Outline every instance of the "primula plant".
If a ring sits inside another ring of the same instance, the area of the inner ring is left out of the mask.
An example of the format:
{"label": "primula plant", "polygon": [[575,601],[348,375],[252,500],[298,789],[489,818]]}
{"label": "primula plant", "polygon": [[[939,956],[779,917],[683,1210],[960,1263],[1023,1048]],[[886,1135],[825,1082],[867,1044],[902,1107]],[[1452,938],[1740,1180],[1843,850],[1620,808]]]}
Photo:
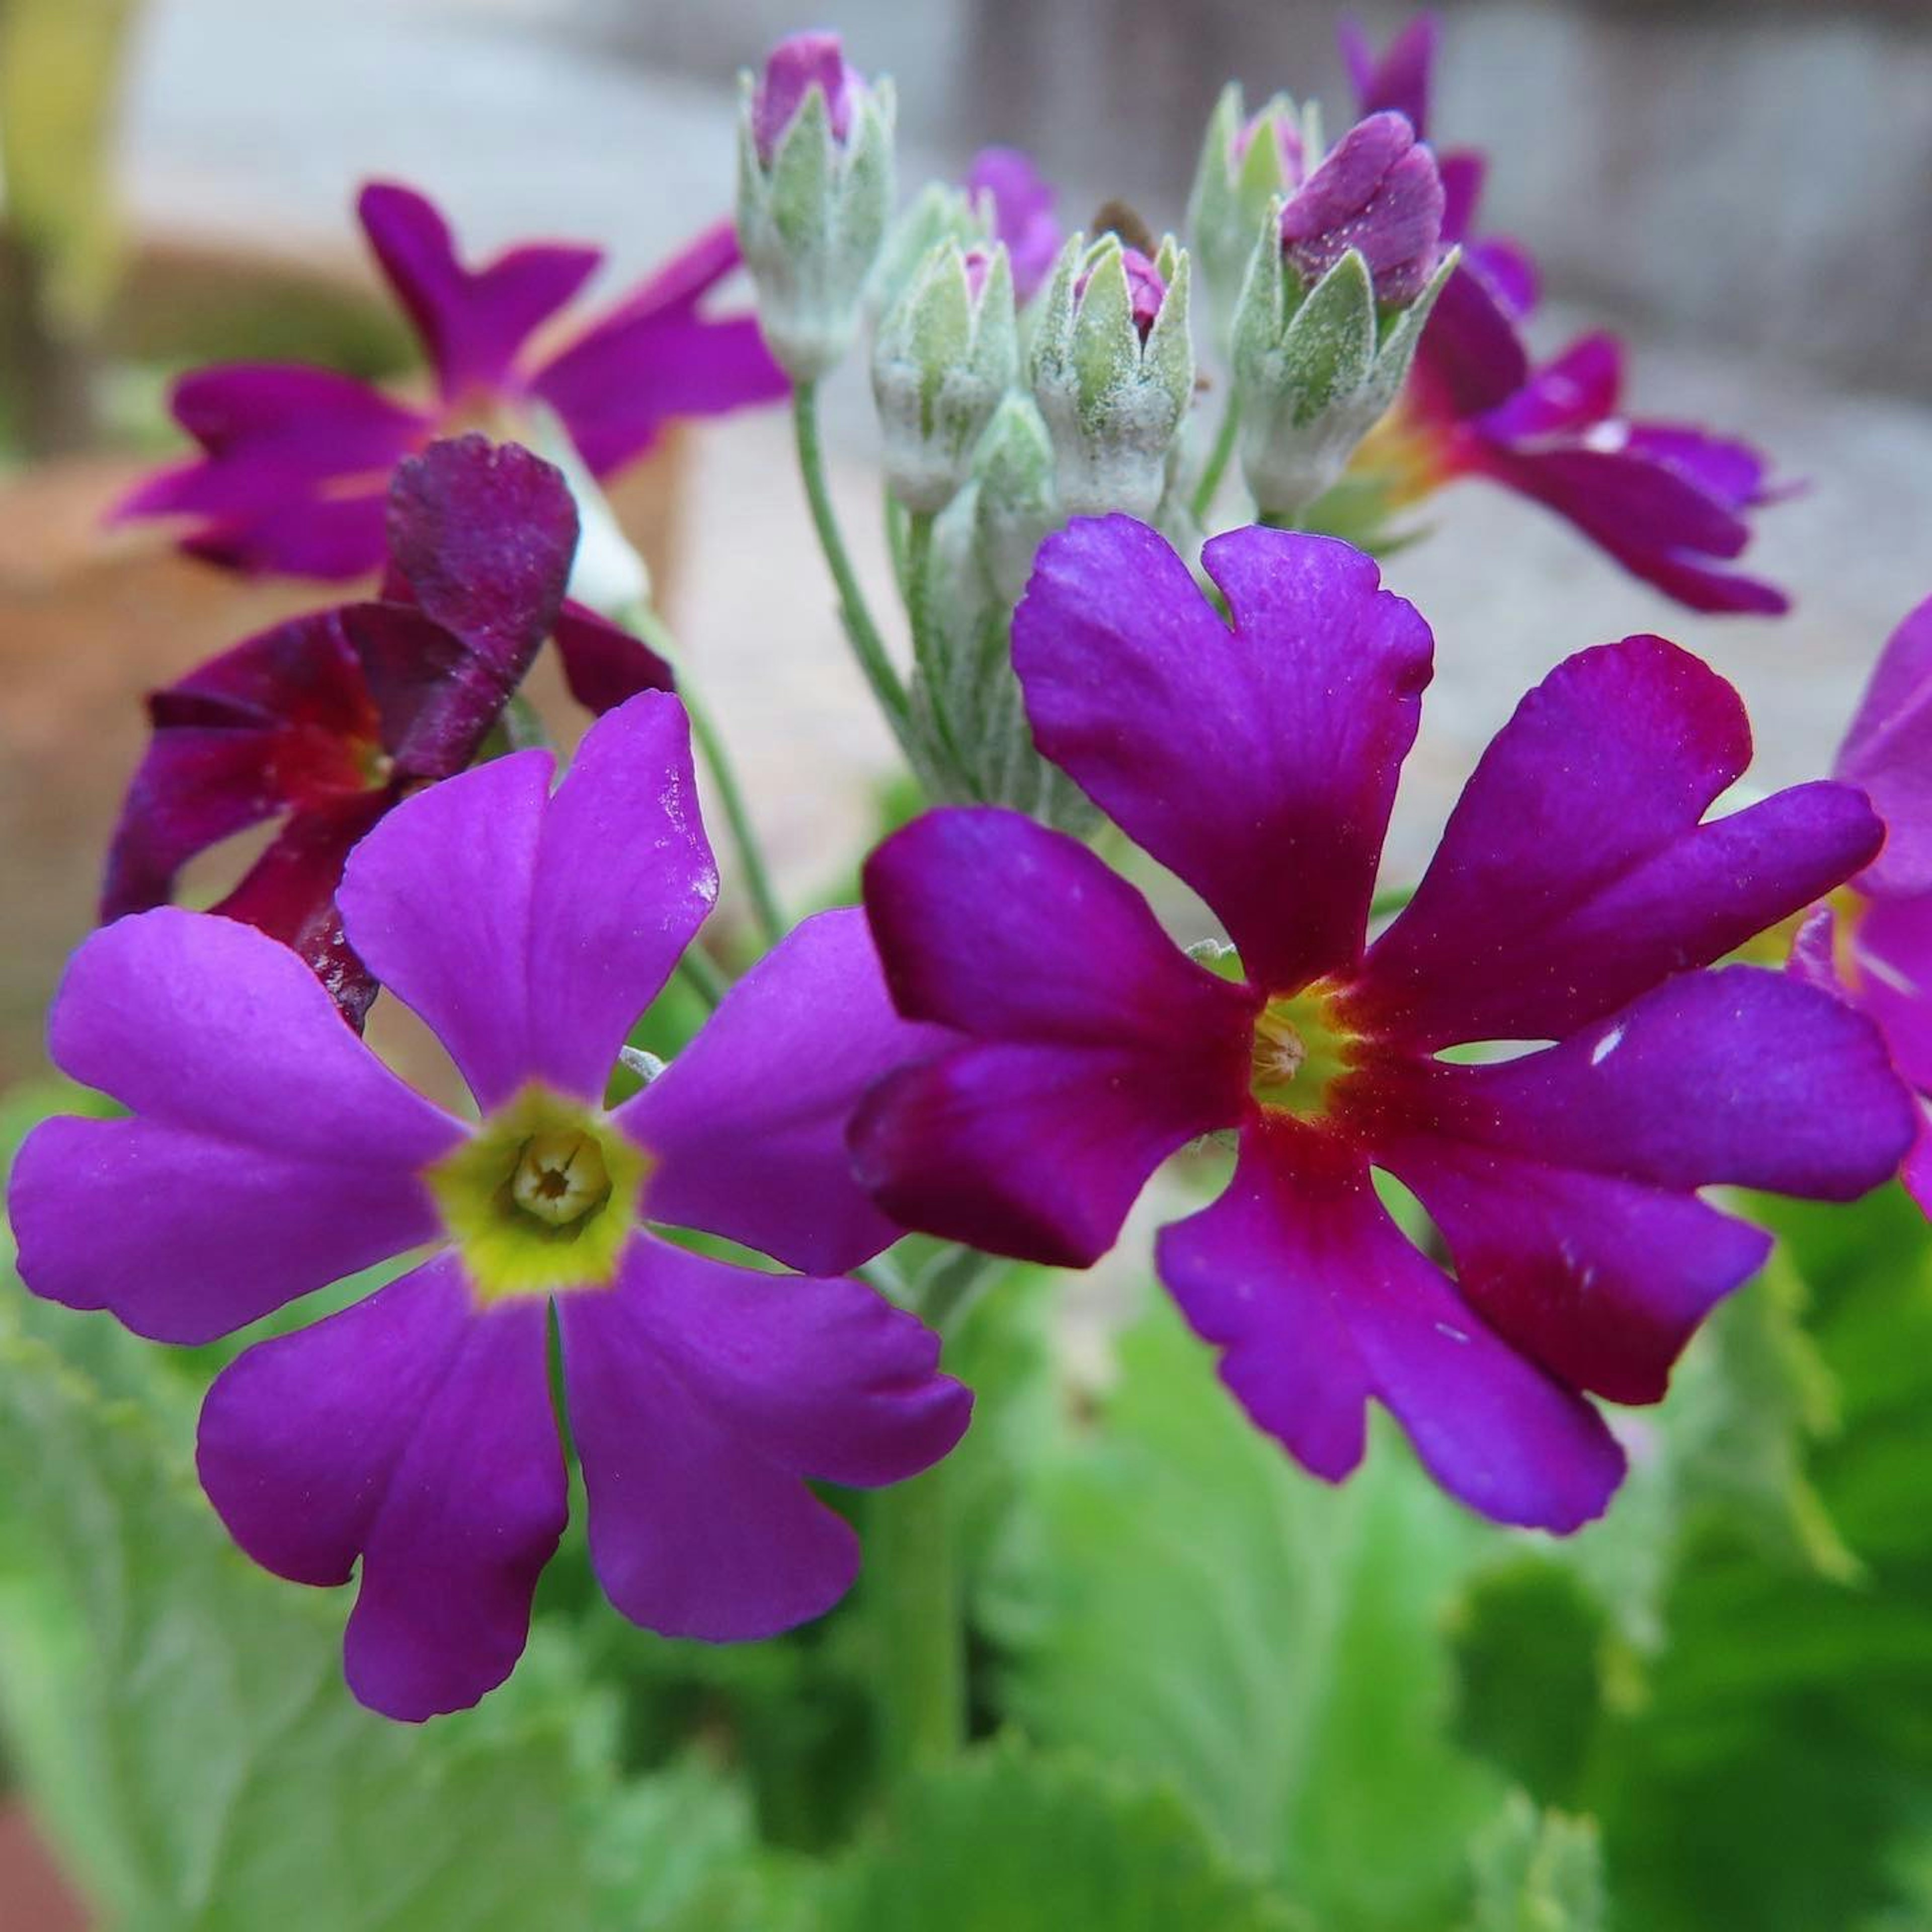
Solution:
{"label": "primula plant", "polygon": [[[244,364],[183,376],[172,414],[198,447],[122,502],[210,568],[331,580],[332,602],[211,653],[148,700],[151,732],[103,860],[100,927],[77,948],[47,1020],[55,1081],[11,1103],[8,1202],[20,1285],[0,1305],[0,1715],[19,1781],[108,1922],[187,1926],[1324,1932],[1875,1932],[1922,1922],[1932,1792],[1932,1541],[1903,1478],[1932,1448],[1932,604],[1886,646],[1831,776],[1761,792],[1738,693],[1664,636],[1568,637],[1475,764],[1419,877],[1391,876],[1383,850],[1436,662],[1430,621],[1382,578],[1438,486],[1480,475],[1554,510],[1670,607],[1774,614],[1784,594],[1738,569],[1770,463],[1734,436],[1626,415],[1614,339],[1534,349],[1534,263],[1477,220],[1485,157],[1430,144],[1434,22],[1344,40],[1356,112],[1329,140],[1311,104],[1222,94],[1174,230],[1113,203],[1082,227],[1026,154],[991,147],[958,179],[899,192],[893,92],[823,32],[789,38],[742,85],[736,210],[614,308],[562,323],[598,251],[542,242],[471,267],[427,197],[375,183],[358,212],[427,366],[392,393],[324,369]],[[784,400],[830,594],[906,772],[870,852],[820,855],[833,903],[787,902],[698,685],[601,489],[677,420]],[[891,597],[854,568],[825,472],[819,386],[858,363],[877,405]],[[589,728],[562,762],[522,684],[548,645]]]}

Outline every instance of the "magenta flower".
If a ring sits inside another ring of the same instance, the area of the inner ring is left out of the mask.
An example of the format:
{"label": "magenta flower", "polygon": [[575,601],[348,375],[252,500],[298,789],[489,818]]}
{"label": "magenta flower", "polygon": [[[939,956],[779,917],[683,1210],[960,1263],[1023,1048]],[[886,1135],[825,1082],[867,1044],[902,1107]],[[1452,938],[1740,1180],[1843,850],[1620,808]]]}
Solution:
{"label": "magenta flower", "polygon": [[[738,986],[670,1070],[614,1112],[602,1100],[620,1046],[713,903],[717,878],[698,812],[686,718],[674,698],[645,694],[596,724],[554,796],[548,753],[502,758],[408,800],[356,848],[340,890],[350,942],[441,1040],[476,1096],[480,1123],[450,1118],[398,1080],[340,1020],[306,965],[275,941],[228,920],[168,908],[118,922],[90,938],[73,961],[50,1022],[54,1060],[129,1108],[126,1119],[55,1118],[34,1130],[18,1157],[9,1196],[22,1276],[35,1292],[170,1343],[203,1343],[385,1258],[433,1250],[367,1300],[243,1353],[214,1383],[200,1418],[198,1467],[209,1498],[244,1551],[281,1576],[328,1586],[362,1571],[344,1658],[356,1696],[388,1715],[414,1720],[471,1704],[508,1674],[524,1644],[532,1589],[565,1526],[566,1483],[546,1358],[554,1310],[596,1574],[626,1616],[665,1634],[729,1641],[764,1636],[825,1611],[850,1586],[859,1561],[854,1534],[806,1484],[888,1484],[938,1460],[963,1432],[970,1397],[936,1370],[936,1338],[857,1282],[830,1276],[878,1251],[896,1232],[850,1181],[842,1128],[862,1086],[925,1042],[891,1012],[861,915],[829,912],[800,926]],[[759,1249],[811,1275],[780,1276],[725,1264],[661,1238],[644,1222],[696,1228]]]}
{"label": "magenta flower", "polygon": [[[1359,1461],[1370,1397],[1393,1411],[1438,1482],[1500,1521],[1571,1530],[1605,1507],[1623,1457],[1588,1396],[1652,1402],[1702,1316],[1763,1261],[1766,1238],[1698,1197],[1717,1182],[1847,1199],[1882,1181],[1909,1143],[1913,1122],[1874,1028],[1844,1005],[1779,973],[1702,968],[1869,862],[1880,829],[1858,792],[1822,782],[1706,824],[1702,814],[1748,761],[1750,740],[1736,694],[1699,662],[1660,638],[1636,638],[1570,658],[1528,697],[1480,762],[1410,906],[1371,946],[1366,932],[1380,844],[1431,665],[1430,632],[1362,555],[1331,539],[1250,529],[1212,539],[1202,558],[1232,617],[1224,622],[1180,557],[1150,528],[1118,517],[1077,522],[1046,543],[1013,626],[1013,655],[1037,742],[1144,850],[1193,886],[1234,943],[1225,975],[1179,950],[1138,892],[1077,842],[999,810],[934,812],[886,841],[866,868],[866,903],[899,1011],[962,1037],[880,1083],[854,1123],[860,1174],[896,1219],[1001,1252],[1079,1266],[1104,1252],[1153,1169],[1200,1136],[1234,1130],[1239,1165],[1220,1200],[1161,1235],[1157,1267],[1252,1418],[1317,1474],[1339,1480]],[[1453,1277],[1410,1242],[1379,1202],[1370,1171],[1390,1173],[1419,1196],[1455,1259]],[[1452,1064],[1442,1048],[1492,1041],[1539,1044],[1490,1064]]]}
{"label": "magenta flower", "polygon": [[1932,600],[1927,600],[1904,620],[1886,645],[1838,756],[1836,776],[1864,788],[1886,828],[1886,843],[1876,858],[1845,888],[1815,908],[1798,927],[1791,956],[1792,970],[1813,983],[1838,992],[1880,1025],[1898,1072],[1920,1097],[1918,1138],[1902,1168],[1902,1179],[1920,1206],[1932,1214],[1932,1125],[1924,1103],[1932,1098]]}
{"label": "magenta flower", "polygon": [[1378,303],[1404,306],[1418,298],[1436,271],[1445,214],[1444,189],[1432,156],[1402,115],[1388,112],[1372,115],[1352,129],[1288,198],[1281,216],[1282,248],[1305,284],[1312,286],[1352,249],[1359,251],[1368,268]]}
{"label": "magenta flower", "polygon": [[730,224],[712,227],[604,316],[555,350],[531,346],[599,266],[600,250],[572,244],[521,244],[474,271],[460,261],[447,220],[426,197],[397,184],[374,183],[361,190],[358,214],[386,278],[409,315],[436,380],[434,400],[419,406],[338,373],[294,364],[238,364],[198,370],[176,385],[172,412],[203,454],[149,478],[118,507],[116,516],[194,518],[184,550],[234,569],[348,580],[382,564],[384,486],[398,460],[436,437],[486,419],[496,434],[530,440],[533,406],[554,412],[593,476],[608,476],[643,453],[674,418],[718,413],[782,395],[787,386],[748,314],[713,317],[701,312],[705,298],[739,263]]}
{"label": "magenta flower", "polygon": [[982,198],[990,208],[993,239],[1006,246],[1016,301],[1024,304],[1049,277],[1064,237],[1055,213],[1055,192],[1028,153],[1013,147],[992,146],[979,152],[970,164],[964,184],[976,202]]}
{"label": "magenta flower", "polygon": [[636,639],[562,598],[577,538],[577,514],[561,473],[518,446],[494,446],[473,433],[403,460],[388,493],[388,569],[380,598],[297,616],[243,642],[148,699],[154,736],[130,786],[110,846],[100,909],[104,920],[166,903],[188,860],[247,827],[280,818],[276,838],[216,911],[258,927],[298,952],[325,980],[352,1018],[365,1011],[376,986],[344,938],[334,895],[346,854],[386,812],[414,789],[461,770],[474,758],[545,638],[554,634],[568,687],[590,709],[602,712],[642,690],[670,688],[669,667]]}
{"label": "magenta flower", "polygon": [[1360,24],[1351,18],[1342,21],[1336,34],[1360,113],[1366,116],[1391,111],[1408,119],[1418,140],[1427,136],[1433,68],[1439,42],[1439,20],[1432,11],[1424,11],[1410,21],[1378,57]]}

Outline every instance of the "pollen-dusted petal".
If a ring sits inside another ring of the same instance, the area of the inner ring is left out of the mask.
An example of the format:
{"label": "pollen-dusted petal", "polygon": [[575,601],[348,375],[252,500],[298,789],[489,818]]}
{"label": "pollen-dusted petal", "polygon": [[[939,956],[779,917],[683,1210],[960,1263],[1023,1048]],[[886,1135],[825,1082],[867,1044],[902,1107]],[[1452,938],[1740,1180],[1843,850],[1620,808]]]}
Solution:
{"label": "pollen-dusted petal", "polygon": [[592,1564],[611,1601],[632,1620],[665,1634],[731,1642],[767,1637],[830,1609],[856,1574],[860,1553],[854,1532],[807,1487],[807,1478],[867,1488],[902,1480],[937,1462],[959,1440],[970,1414],[970,1392],[938,1371],[938,1340],[919,1323],[855,1281],[766,1274],[732,1267],[640,1237],[614,1292],[568,1296],[559,1303],[569,1420],[584,1466]]}
{"label": "pollen-dusted petal", "polygon": [[1621,1403],[1649,1403],[1662,1399],[1672,1366],[1712,1307],[1760,1268],[1772,1245],[1768,1235],[1688,1194],[1433,1137],[1420,1137],[1377,1149],[1376,1160],[1414,1192],[1441,1230],[1454,1258],[1460,1293],[1504,1340],[1568,1384]]}
{"label": "pollen-dusted petal", "polygon": [[255,1319],[286,1301],[432,1237],[436,1219],[416,1172],[459,1139],[461,1129],[395,1078],[344,1024],[320,983],[295,955],[257,932],[223,917],[164,908],[119,921],[89,938],[71,963],[50,1018],[50,1051],[64,1070],[132,1108],[133,1120],[54,1119],[35,1129],[14,1165],[9,1195],[23,1277],[36,1292],[74,1306],[108,1308],[138,1331],[170,1341],[200,1342]]}
{"label": "pollen-dusted petal", "polygon": [[1527,696],[1484,754],[1451,816],[1438,851],[1409,905],[1372,949],[1349,1000],[1356,1017],[1419,1043],[1558,1037],[1629,1000],[1667,974],[1708,964],[1849,878],[1876,849],[1880,828],[1857,792],[1827,782],[1801,786],[1706,824],[1702,814],[1748,763],[1751,744],[1743,707],[1732,688],[1699,661],[1663,639],[1640,636],[1573,656]]}
{"label": "pollen-dusted petal", "polygon": [[508,381],[520,352],[531,335],[575,295],[602,260],[601,250],[576,244],[534,244],[513,248],[474,272],[459,261],[448,223],[428,198],[400,184],[374,182],[364,187],[358,199],[358,218],[386,278],[410,314],[437,374],[444,400],[456,401],[470,391],[496,389]]}
{"label": "pollen-dusted petal", "polygon": [[454,1259],[445,1255],[314,1327],[256,1345],[218,1377],[202,1408],[196,1460],[204,1488],[236,1540],[254,1560],[290,1580],[322,1586],[346,1582],[359,1556],[362,1580],[345,1640],[346,1675],[358,1700],[389,1717],[412,1722],[470,1706],[507,1677],[524,1648],[535,1583],[560,1540],[567,1514],[565,1468],[548,1382],[546,1306],[536,1300],[476,1312]]}
{"label": "pollen-dusted petal", "polygon": [[1892,1069],[1879,1028],[1844,1002],[1788,974],[1741,966],[1676,976],[1617,1012],[1549,1048],[1483,1066],[1432,1062],[1412,1070],[1425,1085],[1406,1104],[1447,1136],[1552,1165],[1683,1190],[1724,1183],[1826,1200],[1854,1199],[1890,1177],[1915,1136],[1916,1108]]}
{"label": "pollen-dusted petal", "polygon": [[643,1209],[646,1218],[728,1237],[808,1272],[830,1274],[854,1266],[890,1244],[900,1231],[857,1184],[846,1144],[847,1123],[868,1088],[898,1066],[936,1052],[954,1037],[941,1029],[902,1020],[892,1006],[862,913],[853,908],[826,912],[803,922],[733,988],[700,1033],[659,1077],[616,1113],[616,1124],[653,1159]]}
{"label": "pollen-dusted petal", "polygon": [[1886,646],[1839,754],[1834,775],[1866,790],[1886,826],[1886,844],[1860,881],[1864,890],[1889,897],[1932,892],[1932,598],[1904,618]]}
{"label": "pollen-dusted petal", "polygon": [[1158,1271],[1198,1331],[1224,1351],[1222,1376],[1255,1420],[1318,1474],[1339,1480],[1360,1458],[1364,1400],[1372,1394],[1397,1418],[1436,1480],[1471,1507],[1501,1522],[1567,1533],[1600,1514],[1622,1477],[1624,1457],[1602,1420],[1585,1399],[1554,1382],[1490,1331],[1436,1267],[1408,1241],[1380,1205],[1361,1155],[1314,1131],[1266,1116],[1244,1134],[1241,1160],[1230,1189],[1214,1206],[1162,1232],[1157,1248]]}
{"label": "pollen-dusted petal", "polygon": [[991,1251],[1057,1266],[1088,1267],[1114,1245],[1127,1213],[1154,1169],[1191,1139],[1236,1123],[1248,1104],[1244,1079],[1230,1076],[1209,1081],[1174,1058],[1126,1048],[997,1042],[966,1046],[887,1076],[854,1115],[850,1140],[860,1180],[900,1224]]}
{"label": "pollen-dusted petal", "polygon": [[536,748],[505,756],[420,791],[390,812],[350,854],[337,896],[350,944],[376,977],[434,1030],[486,1111],[503,1103],[530,1077],[529,956],[532,884],[553,765],[549,754]]}
{"label": "pollen-dusted petal", "polygon": [[1076,521],[1043,544],[1013,626],[1013,653],[1038,743],[1137,843],[1192,885],[1225,924],[1252,981],[1273,992],[1351,968],[1359,958],[1376,869],[1401,762],[1413,740],[1432,650],[1429,629],[1408,603],[1382,590],[1373,561],[1334,539],[1258,529],[1230,532],[1208,542],[1202,561],[1231,608],[1233,628],[1223,622],[1173,549],[1151,528],[1119,515]]}

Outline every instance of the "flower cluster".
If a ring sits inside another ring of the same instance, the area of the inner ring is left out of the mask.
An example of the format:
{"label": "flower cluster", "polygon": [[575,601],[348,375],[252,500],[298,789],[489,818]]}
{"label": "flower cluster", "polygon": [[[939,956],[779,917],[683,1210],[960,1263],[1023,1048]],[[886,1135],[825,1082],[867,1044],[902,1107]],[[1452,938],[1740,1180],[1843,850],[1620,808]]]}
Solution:
{"label": "flower cluster", "polygon": [[[1107,1252],[1157,1169],[1179,1196],[1231,1154],[1214,1198],[1180,1202],[1154,1264],[1254,1423],[1331,1481],[1360,1461],[1370,1402],[1391,1411],[1442,1486],[1496,1521],[1567,1533],[1605,1509],[1624,1456],[1598,1403],[1654,1403],[1704,1317],[1762,1265],[1769,1240],[1718,1188],[1849,1201],[1897,1172],[1931,1207],[1932,604],[1888,647],[1832,777],[1726,809],[1752,748],[1737,694],[1676,644],[1638,635],[1564,658],[1480,757],[1419,884],[1378,924],[1378,868],[1434,657],[1431,632],[1363,550],[1291,520],[1366,531],[1448,474],[1480,470],[1556,506],[1641,576],[1699,608],[1775,609],[1778,592],[1732,572],[1765,466],[1742,444],[1618,416],[1616,345],[1592,337],[1536,369],[1520,337],[1534,278],[1520,250],[1472,232],[1482,159],[1426,146],[1432,23],[1377,58],[1346,43],[1364,117],[1330,148],[1284,96],[1250,118],[1231,89],[1211,124],[1183,246],[1123,211],[1070,234],[1025,157],[994,149],[892,220],[893,99],[822,34],[794,37],[742,90],[738,241],[719,231],[556,356],[528,348],[595,265],[591,251],[543,244],[465,270],[436,211],[403,189],[367,190],[364,224],[437,371],[427,409],[315,370],[211,370],[176,396],[202,457],[146,486],[129,509],[200,518],[189,546],[233,566],[382,577],[374,593],[248,638],[150,700],[153,732],[110,848],[101,928],[76,953],[50,1020],[53,1060],[124,1112],[44,1122],[18,1156],[9,1204],[30,1288],[180,1345],[234,1334],[363,1269],[397,1264],[374,1294],[245,1348],[209,1388],[199,1430],[201,1481],[241,1547],[280,1576],[358,1588],[345,1652],[356,1695],[406,1720],[471,1704],[513,1669],[579,1464],[592,1566],[613,1604],[650,1630],[722,1641],[763,1637],[829,1609],[856,1571],[854,1532],[808,1485],[891,1486],[951,1450],[972,1399],[939,1368],[942,1282],[995,1256],[1083,1268]],[[670,417],[770,397],[790,380],[802,476],[854,647],[928,804],[865,863],[862,904],[786,921],[707,715],[654,650],[566,594],[596,487]],[[913,650],[906,682],[845,553],[817,441],[816,385],[870,322],[894,572]],[[771,945],[735,982],[692,947],[719,890],[692,767],[694,736],[711,764]],[[457,1118],[405,1085],[358,1034],[379,987],[428,1023],[470,1088],[476,1118]],[[594,723],[564,777],[523,736],[517,687],[547,638]],[[1190,889],[1220,927],[1184,946],[1087,839],[1104,821]],[[1232,382],[1214,448],[1192,448],[1195,260]],[[209,912],[168,904],[190,859],[273,821],[262,856]],[[713,1011],[668,1067],[632,1041],[681,960]],[[497,424],[564,424],[566,469],[458,428],[482,408]],[[699,312],[740,248],[758,294],[758,320]],[[1236,449],[1260,521],[1203,536]],[[912,1277],[880,1253],[910,1234],[958,1245]]]}

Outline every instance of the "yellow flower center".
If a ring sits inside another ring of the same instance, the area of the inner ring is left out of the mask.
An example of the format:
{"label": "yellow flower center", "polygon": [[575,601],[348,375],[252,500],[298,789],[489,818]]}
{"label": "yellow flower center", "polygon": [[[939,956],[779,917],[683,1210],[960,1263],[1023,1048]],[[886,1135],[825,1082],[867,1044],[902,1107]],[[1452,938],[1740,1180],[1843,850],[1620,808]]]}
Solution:
{"label": "yellow flower center", "polygon": [[533,1082],[482,1122],[466,1142],[426,1170],[424,1178],[463,1260],[478,1301],[486,1306],[511,1298],[608,1286],[615,1276],[650,1168],[650,1160],[598,1112]]}
{"label": "yellow flower center", "polygon": [[1332,1085],[1354,1064],[1355,1036],[1336,1019],[1330,998],[1318,989],[1270,1000],[1256,1019],[1250,1057],[1251,1092],[1260,1106],[1306,1118],[1318,1116],[1327,1108]]}

